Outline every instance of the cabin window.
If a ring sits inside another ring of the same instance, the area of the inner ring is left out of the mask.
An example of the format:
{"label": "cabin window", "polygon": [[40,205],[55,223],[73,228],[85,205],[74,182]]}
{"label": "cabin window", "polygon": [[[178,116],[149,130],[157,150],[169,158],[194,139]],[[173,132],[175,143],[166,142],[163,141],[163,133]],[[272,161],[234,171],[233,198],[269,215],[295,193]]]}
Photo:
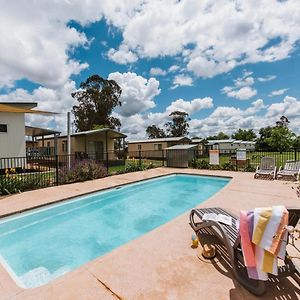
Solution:
{"label": "cabin window", "polygon": [[141,150],[142,146],[141,144],[138,144],[138,150]]}
{"label": "cabin window", "polygon": [[7,132],[7,124],[0,124],[0,132]]}
{"label": "cabin window", "polygon": [[154,150],[162,150],[162,144],[154,144]]}
{"label": "cabin window", "polygon": [[65,153],[67,152],[67,147],[68,149],[67,144],[67,140],[63,140],[65,141],[62,141],[62,152]]}

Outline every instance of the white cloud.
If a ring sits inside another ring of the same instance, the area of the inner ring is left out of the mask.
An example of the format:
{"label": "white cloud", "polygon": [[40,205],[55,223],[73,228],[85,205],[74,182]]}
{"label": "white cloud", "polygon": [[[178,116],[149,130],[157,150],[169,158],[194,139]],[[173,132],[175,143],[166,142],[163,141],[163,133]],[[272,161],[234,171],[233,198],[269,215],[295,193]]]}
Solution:
{"label": "white cloud", "polygon": [[233,90],[226,93],[228,97],[232,97],[236,98],[240,100],[247,100],[256,95],[257,94],[257,90],[252,88],[248,86],[244,87],[243,87],[237,90]]}
{"label": "white cloud", "polygon": [[260,82],[266,82],[276,79],[277,76],[275,75],[269,75],[264,77],[259,77],[256,79]]}
{"label": "white cloud", "polygon": [[119,84],[122,89],[121,99],[122,105],[121,107],[116,109],[117,113],[125,117],[128,117],[155,107],[154,99],[160,92],[159,86],[159,82],[154,78],[147,79],[134,73],[129,72],[125,73],[114,72],[109,74],[108,79],[113,79]]}
{"label": "white cloud", "polygon": [[287,90],[288,92],[288,88],[282,88],[284,89],[280,89],[272,91],[268,96],[271,97],[280,95],[284,94]]}
{"label": "white cloud", "polygon": [[177,65],[172,65],[168,70],[168,72],[172,73],[177,71],[181,68]]}
{"label": "white cloud", "polygon": [[173,80],[173,87],[172,85],[171,89],[174,89],[180,86],[191,86],[193,85],[193,81],[192,77],[191,77],[187,75],[179,74],[180,75],[176,75]]}
{"label": "white cloud", "polygon": [[167,74],[167,71],[164,70],[160,68],[156,67],[157,68],[151,68],[150,71],[150,75],[155,76],[163,76]]}
{"label": "white cloud", "polygon": [[170,114],[171,112],[176,111],[184,111],[188,113],[190,115],[204,109],[212,108],[213,106],[213,99],[209,97],[204,97],[206,98],[198,98],[194,99],[191,101],[186,101],[182,99],[178,99],[172,102],[166,109],[166,113]]}
{"label": "white cloud", "polygon": [[114,26],[121,30],[123,37],[121,45],[125,45],[140,58],[151,58],[167,56],[176,56],[181,58],[186,65],[187,69],[202,77],[210,77],[232,70],[235,66],[259,62],[271,62],[288,57],[294,50],[297,42],[300,38],[300,8],[298,0],[280,1],[275,0],[249,1],[238,1],[240,2],[221,0],[194,1],[184,0],[180,1],[168,0],[164,1],[155,0],[151,1],[137,1],[127,9],[125,5],[117,5],[115,1],[110,6],[114,8],[104,12],[106,18]]}
{"label": "white cloud", "polygon": [[108,57],[113,61],[120,64],[124,64],[133,63],[137,61],[138,59],[137,55],[135,53],[128,49],[129,48],[125,45],[121,45],[119,49],[118,50],[111,48],[108,52]]}
{"label": "white cloud", "polygon": [[221,89],[221,93],[225,94],[229,97],[232,97],[241,100],[247,100],[256,95],[257,94],[257,90],[255,88],[251,87],[255,82],[254,78],[250,75],[254,74],[252,72],[244,71],[243,76],[234,80],[234,86],[225,86],[225,87]]}
{"label": "white cloud", "polygon": [[85,34],[77,30],[68,23],[72,20],[76,20],[84,25],[101,18],[101,11],[97,11],[98,3],[90,1],[87,7],[84,2],[79,1],[75,1],[71,4],[67,1],[57,1],[53,3],[45,1],[34,1],[11,2],[7,1],[1,3],[0,18],[0,31],[1,35],[0,44],[1,53],[0,66],[0,87],[13,87],[16,80],[25,79],[43,85],[49,88],[57,88],[63,86],[69,79],[71,75],[78,74],[82,70],[88,67],[87,63],[72,59],[70,57],[76,47],[89,47],[89,42]]}
{"label": "white cloud", "polygon": [[18,89],[5,95],[0,95],[0,102],[6,102],[4,101],[15,102],[38,102],[38,109],[42,110],[55,112],[59,113],[58,115],[48,116],[26,114],[26,123],[29,125],[41,127],[46,128],[54,128],[65,133],[66,129],[66,113],[71,110],[72,106],[75,104],[75,100],[71,97],[71,93],[76,90],[75,83],[74,81],[69,81],[61,87],[54,89],[42,87],[35,89],[30,93],[23,89]]}

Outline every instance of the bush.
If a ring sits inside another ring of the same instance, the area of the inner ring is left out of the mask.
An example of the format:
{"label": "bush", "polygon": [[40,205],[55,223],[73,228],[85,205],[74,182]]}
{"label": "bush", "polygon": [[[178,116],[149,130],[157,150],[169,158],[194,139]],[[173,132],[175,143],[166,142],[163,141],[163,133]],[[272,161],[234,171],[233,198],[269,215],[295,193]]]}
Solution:
{"label": "bush", "polygon": [[37,189],[51,185],[51,180],[49,174],[50,173],[40,174],[36,173],[32,173],[30,174],[8,175],[4,176],[0,176],[0,195],[7,195],[15,193],[19,193],[28,190],[32,190]]}
{"label": "bush", "polygon": [[132,172],[146,170],[147,168],[147,167],[141,160],[141,165],[140,162],[138,160],[134,160],[132,161],[131,161],[127,163],[125,168],[125,172]]}
{"label": "bush", "polygon": [[210,169],[211,167],[208,161],[204,160],[205,159],[199,160],[195,159],[190,162],[190,166],[193,168],[200,169]]}
{"label": "bush", "polygon": [[223,170],[232,171],[236,170],[235,164],[234,166],[231,162],[226,162],[222,164],[221,169]]}
{"label": "bush", "polygon": [[58,180],[60,184],[67,183],[79,182],[89,180],[95,179],[102,178],[107,176],[107,172],[106,168],[102,165],[97,164],[95,161],[91,160],[85,160],[81,161],[76,161],[74,165],[72,166],[70,170],[61,170],[60,168],[59,173]]}
{"label": "bush", "polygon": [[249,165],[246,166],[244,170],[246,172],[255,172],[256,170],[257,169],[253,166],[249,164]]}

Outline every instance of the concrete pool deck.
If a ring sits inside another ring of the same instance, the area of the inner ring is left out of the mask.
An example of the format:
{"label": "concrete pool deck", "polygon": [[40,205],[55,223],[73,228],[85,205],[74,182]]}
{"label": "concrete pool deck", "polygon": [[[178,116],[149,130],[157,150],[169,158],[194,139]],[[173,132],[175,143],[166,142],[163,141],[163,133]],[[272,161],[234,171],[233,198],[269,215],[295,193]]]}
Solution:
{"label": "concrete pool deck", "polygon": [[[103,256],[98,258],[42,287],[31,289],[23,289],[17,286],[5,269],[0,264],[0,299],[107,299],[178,299],[182,300],[209,299],[300,299],[300,290],[292,280],[285,279],[272,283],[268,283],[268,291],[263,297],[258,298],[250,294],[232,278],[229,268],[219,258],[215,262],[200,260],[197,256],[199,249],[190,248],[192,231],[188,223],[189,211],[178,217],[137,239],[122,246]],[[286,206],[300,207],[300,201],[294,189],[295,183],[280,181],[253,180],[253,173],[184,169],[158,168],[141,172],[129,173],[86,182],[48,188],[14,195],[0,199],[0,216],[6,215],[86,193],[158,176],[176,173],[184,173],[232,177],[231,182],[220,191],[203,203],[199,207],[219,206],[228,210],[237,215],[241,209],[250,209],[254,207],[282,204]]]}

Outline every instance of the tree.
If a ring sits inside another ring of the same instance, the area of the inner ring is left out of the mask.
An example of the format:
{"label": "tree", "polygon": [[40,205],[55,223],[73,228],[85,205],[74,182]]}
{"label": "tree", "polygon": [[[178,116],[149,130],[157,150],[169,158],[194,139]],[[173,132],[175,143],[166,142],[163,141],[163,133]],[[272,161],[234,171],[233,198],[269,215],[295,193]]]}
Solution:
{"label": "tree", "polygon": [[269,148],[270,147],[268,143],[267,139],[271,137],[272,129],[272,127],[271,126],[267,126],[269,127],[261,128],[259,131],[259,135],[260,135],[258,139],[257,138],[256,147],[259,149],[265,150]]}
{"label": "tree", "polygon": [[290,122],[287,117],[283,116],[281,116],[279,120],[279,121],[276,122],[276,126],[279,127],[287,127]]}
{"label": "tree", "polygon": [[237,140],[248,141],[252,141],[256,139],[256,135],[252,129],[247,130],[239,128],[233,135],[232,133],[232,138]]}
{"label": "tree", "polygon": [[273,127],[271,131],[271,136],[266,139],[267,144],[269,145],[271,149],[282,152],[283,151],[291,148],[296,137],[296,136],[289,128],[285,127]]}
{"label": "tree", "polygon": [[222,132],[220,132],[216,135],[207,137],[207,140],[224,140],[229,139],[229,135],[226,134]]}
{"label": "tree", "polygon": [[166,137],[166,135],[163,129],[162,129],[155,125],[152,125],[147,127],[146,132],[147,133],[149,138],[161,138]]}
{"label": "tree", "polygon": [[169,114],[169,116],[173,119],[165,124],[165,125],[167,133],[168,136],[175,137],[179,137],[188,135],[188,130],[189,126],[188,121],[190,120],[189,115],[188,113],[181,111],[175,111]]}
{"label": "tree", "polygon": [[81,83],[79,89],[72,94],[72,97],[80,103],[73,106],[73,111],[75,118],[76,131],[82,131],[91,130],[97,126],[108,127],[114,129],[120,129],[121,123],[119,119],[111,116],[113,109],[118,106],[121,106],[120,98],[122,91],[118,84],[113,80],[108,80],[103,78],[98,75],[91,75],[86,81]]}

